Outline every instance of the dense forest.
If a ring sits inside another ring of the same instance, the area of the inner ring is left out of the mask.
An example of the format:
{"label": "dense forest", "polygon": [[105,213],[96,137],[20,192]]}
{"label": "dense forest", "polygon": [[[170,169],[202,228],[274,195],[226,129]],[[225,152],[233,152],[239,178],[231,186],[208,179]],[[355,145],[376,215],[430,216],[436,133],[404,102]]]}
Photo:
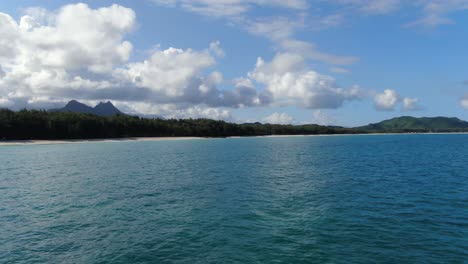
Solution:
{"label": "dense forest", "polygon": [[58,139],[88,139],[111,138],[140,137],[218,137],[241,136],[286,135],[344,134],[371,133],[414,133],[437,132],[468,132],[468,122],[453,118],[440,117],[434,118],[424,118],[402,117],[388,120],[362,127],[348,128],[333,126],[323,126],[311,124],[305,125],[281,125],[254,123],[239,124],[207,119],[152,119],[120,114],[109,116],[100,116],[88,113],[60,112],[37,110],[22,110],[17,112],[5,109],[0,109],[0,140]]}
{"label": "dense forest", "polygon": [[382,121],[378,123],[356,128],[358,129],[371,132],[380,132],[382,131],[391,133],[412,132],[468,132],[468,122],[459,119],[454,117],[422,117],[418,118],[409,116],[402,116]]}
{"label": "dense forest", "polygon": [[206,119],[151,119],[125,115],[117,115],[106,117],[83,113],[61,112],[52,112],[36,110],[23,110],[16,112],[4,109],[0,113],[0,140],[56,139],[86,139],[109,138],[140,137],[179,137],[183,136],[208,137],[247,136],[272,135],[301,135],[324,134],[345,134],[363,132],[357,130],[339,127],[331,127],[315,125],[278,125],[254,123],[238,124]]}

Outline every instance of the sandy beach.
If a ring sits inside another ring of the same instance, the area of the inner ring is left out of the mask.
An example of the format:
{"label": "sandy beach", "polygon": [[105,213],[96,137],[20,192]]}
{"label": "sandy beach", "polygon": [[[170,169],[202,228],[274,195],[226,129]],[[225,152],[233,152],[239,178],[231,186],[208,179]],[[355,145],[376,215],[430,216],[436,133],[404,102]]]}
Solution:
{"label": "sandy beach", "polygon": [[127,138],[105,139],[87,139],[65,140],[4,140],[0,140],[0,146],[11,146],[34,145],[39,145],[60,144],[86,143],[107,142],[111,143],[114,142],[138,141],[148,141],[171,140],[184,140],[205,139],[201,137],[137,137],[135,138]]}
{"label": "sandy beach", "polygon": [[[170,140],[174,141],[179,140],[187,140],[206,139],[210,139],[206,137],[133,137],[131,138],[125,138],[103,139],[83,139],[61,140],[0,140],[0,146],[16,146],[39,145],[64,144],[83,143],[97,143],[106,142],[110,143],[115,142],[140,141],[165,141]],[[306,137],[329,136],[341,136],[349,134],[336,134],[334,135],[277,135],[255,136],[251,136],[251,138],[275,138],[298,137]],[[228,138],[236,139],[243,138],[248,138],[248,136],[233,136]]]}
{"label": "sandy beach", "polygon": [[[62,144],[84,143],[113,142],[140,141],[165,141],[170,140],[174,141],[179,140],[191,140],[210,139],[206,137],[133,137],[131,138],[125,138],[103,139],[84,139],[62,140],[0,140],[0,146],[14,146],[39,145]],[[452,133],[381,133],[359,134],[329,134],[307,135],[277,135],[255,136],[251,136],[251,138],[275,138],[298,137],[317,137],[350,136],[374,136],[397,135],[426,135],[449,134],[455,135],[458,134],[468,134],[467,132],[454,132]],[[245,138],[250,138],[248,137],[237,136],[227,137],[228,138],[234,139]]]}

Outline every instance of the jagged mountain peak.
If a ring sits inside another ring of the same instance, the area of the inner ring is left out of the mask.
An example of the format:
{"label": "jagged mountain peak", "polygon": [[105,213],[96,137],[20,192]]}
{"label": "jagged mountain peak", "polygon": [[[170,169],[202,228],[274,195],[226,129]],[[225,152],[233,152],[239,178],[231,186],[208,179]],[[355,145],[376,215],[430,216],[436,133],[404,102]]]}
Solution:
{"label": "jagged mountain peak", "polygon": [[94,108],[80,102],[76,100],[71,100],[62,108],[57,109],[53,109],[50,111],[60,112],[64,112],[85,113],[94,114],[100,116],[110,116],[118,114],[123,114],[120,110],[115,107],[110,101],[105,102],[101,102],[94,107]]}

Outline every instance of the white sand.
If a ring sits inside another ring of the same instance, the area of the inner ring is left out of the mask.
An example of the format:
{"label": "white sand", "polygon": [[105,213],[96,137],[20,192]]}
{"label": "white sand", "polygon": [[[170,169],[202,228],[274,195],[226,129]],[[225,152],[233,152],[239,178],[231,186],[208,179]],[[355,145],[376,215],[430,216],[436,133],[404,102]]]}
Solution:
{"label": "white sand", "polygon": [[[133,138],[123,138],[109,139],[69,140],[4,140],[0,140],[0,146],[10,146],[33,145],[62,144],[81,143],[111,142],[139,141],[149,141],[172,140],[187,140],[204,139],[208,139],[203,137],[135,137]],[[360,134],[329,134],[307,135],[278,135],[256,136],[251,137],[268,138],[295,137],[318,137],[341,136],[373,136],[396,135],[423,135],[446,134],[468,134],[467,132],[455,132],[451,133],[382,133]],[[240,138],[244,138],[246,137],[235,136],[231,137],[227,137],[233,139]]]}
{"label": "white sand", "polygon": [[201,139],[205,139],[200,137],[139,137],[137,138],[128,138],[106,139],[93,139],[85,140],[87,139],[79,140],[3,140],[5,141],[0,140],[0,146],[11,146],[32,145],[36,145],[59,144],[83,143],[109,142],[114,142],[137,141],[145,141],[168,140],[186,140]]}

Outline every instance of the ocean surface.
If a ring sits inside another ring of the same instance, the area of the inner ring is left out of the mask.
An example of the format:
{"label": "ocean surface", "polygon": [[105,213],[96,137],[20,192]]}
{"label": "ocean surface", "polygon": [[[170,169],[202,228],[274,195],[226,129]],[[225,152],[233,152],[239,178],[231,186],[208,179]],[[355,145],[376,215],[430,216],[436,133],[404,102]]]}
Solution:
{"label": "ocean surface", "polygon": [[468,135],[381,135],[375,136],[342,136],[211,139],[168,141],[140,141],[18,146],[0,146],[0,263],[468,263]]}

